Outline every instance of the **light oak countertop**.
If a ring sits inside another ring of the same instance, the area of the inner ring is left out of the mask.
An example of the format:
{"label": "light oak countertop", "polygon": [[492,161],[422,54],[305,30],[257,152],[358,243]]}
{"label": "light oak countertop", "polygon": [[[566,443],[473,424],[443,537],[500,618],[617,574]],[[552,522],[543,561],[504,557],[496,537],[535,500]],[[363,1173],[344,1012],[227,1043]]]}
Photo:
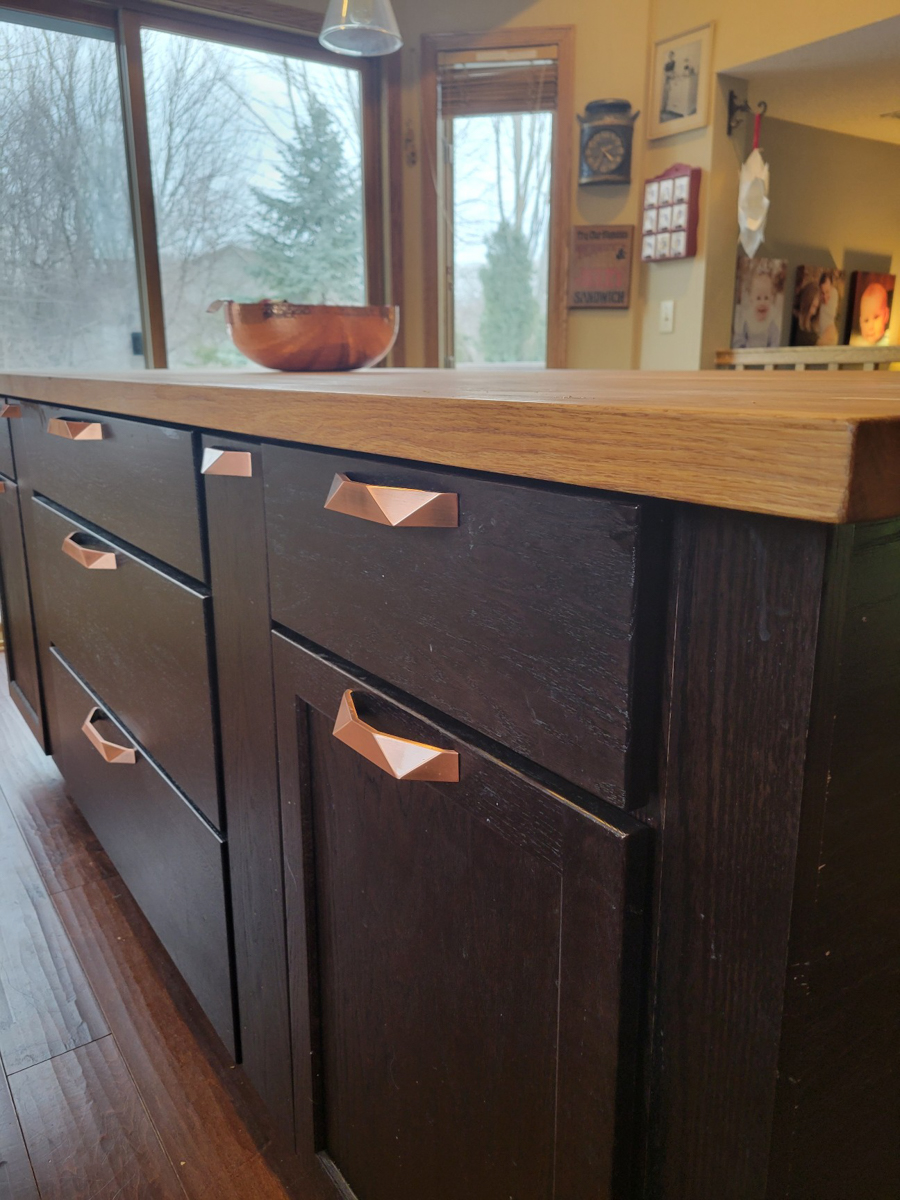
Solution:
{"label": "light oak countertop", "polygon": [[0,373],[0,395],[196,427],[219,432],[295,442],[708,505],[835,523],[900,516],[900,372],[683,372],[370,370],[350,374],[288,375],[267,372],[141,371],[122,375],[21,372]]}

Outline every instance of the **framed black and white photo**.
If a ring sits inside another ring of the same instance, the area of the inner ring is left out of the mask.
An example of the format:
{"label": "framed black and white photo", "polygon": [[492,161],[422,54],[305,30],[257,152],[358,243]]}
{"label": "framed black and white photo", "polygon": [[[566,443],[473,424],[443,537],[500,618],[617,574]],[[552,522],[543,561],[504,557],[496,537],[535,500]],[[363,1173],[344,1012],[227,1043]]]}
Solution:
{"label": "framed black and white photo", "polygon": [[709,97],[712,60],[713,25],[709,24],[680,35],[656,42],[654,53],[651,102],[649,116],[648,135],[652,140],[707,126],[709,117]]}

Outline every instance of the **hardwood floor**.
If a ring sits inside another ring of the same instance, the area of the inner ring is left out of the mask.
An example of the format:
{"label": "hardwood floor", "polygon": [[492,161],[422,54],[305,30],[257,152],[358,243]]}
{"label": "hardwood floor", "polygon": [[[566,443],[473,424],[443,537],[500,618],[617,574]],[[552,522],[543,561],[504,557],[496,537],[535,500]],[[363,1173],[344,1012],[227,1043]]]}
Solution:
{"label": "hardwood floor", "polygon": [[234,1068],[207,1021],[79,813],[67,799],[52,760],[45,758],[6,693],[5,660],[0,659],[0,1200],[78,1200],[114,1196],[119,1200],[287,1200],[291,1158],[277,1142],[239,1068]]}

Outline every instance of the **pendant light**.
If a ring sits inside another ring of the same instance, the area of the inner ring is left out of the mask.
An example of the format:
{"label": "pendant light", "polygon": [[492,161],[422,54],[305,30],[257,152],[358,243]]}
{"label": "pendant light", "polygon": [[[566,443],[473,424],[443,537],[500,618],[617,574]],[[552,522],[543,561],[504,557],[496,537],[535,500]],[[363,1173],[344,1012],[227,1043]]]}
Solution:
{"label": "pendant light", "polygon": [[329,0],[319,41],[327,49],[337,53],[357,57],[374,57],[392,53],[400,49],[403,43],[390,0]]}

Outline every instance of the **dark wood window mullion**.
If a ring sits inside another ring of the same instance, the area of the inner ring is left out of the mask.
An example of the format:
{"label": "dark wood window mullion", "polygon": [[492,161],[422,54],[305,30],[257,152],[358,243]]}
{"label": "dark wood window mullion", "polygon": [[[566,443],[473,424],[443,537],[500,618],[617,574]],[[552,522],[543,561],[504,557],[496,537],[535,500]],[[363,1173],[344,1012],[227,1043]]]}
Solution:
{"label": "dark wood window mullion", "polygon": [[139,15],[120,8],[118,15],[117,39],[128,171],[146,366],[163,369],[168,365],[165,332],[163,298],[152,181],[150,150],[140,33]]}

